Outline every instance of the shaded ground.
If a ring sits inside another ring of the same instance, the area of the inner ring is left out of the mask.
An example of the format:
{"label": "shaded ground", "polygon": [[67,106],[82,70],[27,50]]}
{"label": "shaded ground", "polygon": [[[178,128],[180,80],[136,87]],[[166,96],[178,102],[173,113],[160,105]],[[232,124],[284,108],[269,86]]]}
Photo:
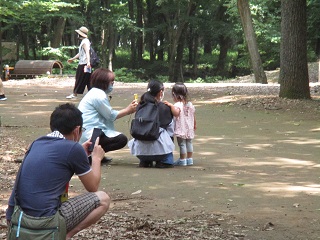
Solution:
{"label": "shaded ground", "polygon": [[[194,155],[195,165],[191,167],[178,167],[171,169],[142,169],[137,167],[137,160],[125,149],[107,155],[114,158],[111,165],[103,166],[103,181],[100,187],[111,195],[113,202],[110,211],[100,222],[89,229],[78,234],[74,239],[259,239],[320,239],[319,228],[319,203],[320,187],[319,183],[320,127],[319,85],[313,82],[311,90],[314,100],[310,101],[283,100],[276,98],[280,86],[271,83],[265,86],[247,83],[231,83],[227,84],[210,84],[188,85],[196,109],[198,130],[194,142]],[[4,82],[8,100],[0,103],[0,135],[1,221],[0,238],[5,239],[5,230],[4,211],[14,176],[19,165],[15,161],[20,159],[28,144],[37,137],[48,132],[49,115],[58,104],[68,101],[78,104],[79,100],[66,100],[65,96],[71,92],[74,78],[56,79],[44,78],[40,79]],[[119,108],[127,106],[135,93],[142,94],[145,90],[147,84],[126,84],[116,83],[111,102],[114,107]],[[117,120],[116,127],[128,136],[131,116]],[[72,181],[71,195],[84,191],[75,177]],[[171,102],[168,83],[165,98]]]}

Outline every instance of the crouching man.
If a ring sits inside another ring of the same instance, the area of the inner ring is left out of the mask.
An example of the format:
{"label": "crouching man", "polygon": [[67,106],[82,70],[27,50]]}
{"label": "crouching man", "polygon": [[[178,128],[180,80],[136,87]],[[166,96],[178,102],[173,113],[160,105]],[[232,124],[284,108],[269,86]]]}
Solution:
{"label": "crouching man", "polygon": [[[92,144],[88,141],[80,145],[78,142],[84,129],[82,127],[83,121],[81,111],[76,108],[73,104],[62,104],[57,107],[50,116],[50,127],[52,132],[45,136],[39,138],[33,142],[28,151],[17,175],[15,184],[9,200],[6,216],[9,226],[9,234],[12,229],[11,216],[13,221],[14,217],[13,213],[19,205],[20,212],[18,225],[23,222],[25,214],[39,219],[59,214],[62,219],[64,219],[66,239],[69,239],[77,233],[95,223],[106,213],[109,208],[110,202],[109,196],[103,191],[98,191],[101,178],[101,160],[103,159],[105,152],[98,143],[100,139],[97,139],[93,152],[89,153],[87,149]],[[87,192],[64,201],[62,197],[70,180],[75,173],[82,183]],[[92,155],[92,165],[89,164],[88,153]],[[16,227],[20,231],[23,227]],[[18,236],[20,233],[14,233]]]}

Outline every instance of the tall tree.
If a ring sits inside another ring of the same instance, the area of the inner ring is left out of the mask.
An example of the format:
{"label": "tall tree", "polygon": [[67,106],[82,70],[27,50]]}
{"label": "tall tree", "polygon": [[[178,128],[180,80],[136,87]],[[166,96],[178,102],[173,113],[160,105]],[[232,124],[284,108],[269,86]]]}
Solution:
{"label": "tall tree", "polygon": [[182,58],[178,54],[178,50],[180,51],[179,54],[180,54],[183,47],[184,41],[184,35],[187,30],[188,25],[190,16],[194,15],[196,9],[196,5],[194,1],[182,1],[172,0],[161,4],[162,9],[162,13],[165,20],[168,44],[168,54],[169,76],[169,82],[184,81],[179,77],[182,77],[181,71],[182,67]]}
{"label": "tall tree", "polygon": [[56,48],[60,47],[64,30],[66,21],[67,20],[63,17],[58,17],[55,25],[54,26],[53,32],[51,40],[51,46],[52,48]]}
{"label": "tall tree", "polygon": [[256,37],[253,26],[252,20],[249,3],[249,0],[238,0],[237,3],[238,8],[246,40],[251,60],[251,62],[256,82],[259,83],[267,84],[267,78],[265,72],[264,72],[260,54],[258,48]]}
{"label": "tall tree", "polygon": [[143,37],[143,9],[144,11],[143,7],[142,0],[136,0],[137,9],[137,13],[136,15],[137,17],[136,22],[138,30],[137,33],[137,55],[139,66],[140,67],[142,62],[143,56],[143,42],[144,44]]}
{"label": "tall tree", "polygon": [[155,36],[155,32],[152,28],[155,26],[156,22],[155,16],[156,12],[156,5],[154,1],[152,0],[146,0],[147,7],[146,12],[146,16],[147,20],[146,25],[146,42],[147,48],[149,51],[150,58],[150,62],[153,63],[155,60],[155,51],[156,41],[154,40]]}
{"label": "tall tree", "polygon": [[[136,32],[132,31],[130,33],[130,40],[131,44],[130,45],[131,52],[130,59],[132,69],[137,67],[137,59],[136,42],[136,38],[135,33]],[[128,0],[128,11],[130,20],[134,23],[135,22],[134,15],[134,1],[132,0]]]}
{"label": "tall tree", "polygon": [[310,95],[308,71],[307,58],[307,23],[306,4],[306,0],[281,0],[281,15],[282,19],[281,24],[281,39],[280,62],[280,97],[294,99],[309,99]]}

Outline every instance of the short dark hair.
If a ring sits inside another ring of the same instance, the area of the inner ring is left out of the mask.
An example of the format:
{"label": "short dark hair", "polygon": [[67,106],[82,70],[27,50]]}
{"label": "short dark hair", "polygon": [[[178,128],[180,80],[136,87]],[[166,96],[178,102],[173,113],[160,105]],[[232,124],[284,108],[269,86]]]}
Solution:
{"label": "short dark hair", "polygon": [[51,131],[55,131],[56,130],[60,132],[62,134],[69,134],[78,126],[82,127],[83,124],[82,113],[74,104],[66,103],[67,104],[62,104],[55,108],[55,109],[52,113],[50,119],[50,125]]}
{"label": "short dark hair", "polygon": [[108,88],[112,81],[113,82],[115,78],[115,74],[111,71],[105,68],[97,68],[92,74],[90,79],[91,83],[91,87],[99,88],[100,89],[104,91],[108,89]]}

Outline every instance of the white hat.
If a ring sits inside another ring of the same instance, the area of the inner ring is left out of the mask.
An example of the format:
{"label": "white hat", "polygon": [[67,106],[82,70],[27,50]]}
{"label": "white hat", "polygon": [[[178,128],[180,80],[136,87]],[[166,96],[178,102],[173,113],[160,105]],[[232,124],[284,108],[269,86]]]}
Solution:
{"label": "white hat", "polygon": [[81,27],[77,30],[75,30],[77,33],[83,37],[87,38],[88,30],[86,27],[83,26]]}

